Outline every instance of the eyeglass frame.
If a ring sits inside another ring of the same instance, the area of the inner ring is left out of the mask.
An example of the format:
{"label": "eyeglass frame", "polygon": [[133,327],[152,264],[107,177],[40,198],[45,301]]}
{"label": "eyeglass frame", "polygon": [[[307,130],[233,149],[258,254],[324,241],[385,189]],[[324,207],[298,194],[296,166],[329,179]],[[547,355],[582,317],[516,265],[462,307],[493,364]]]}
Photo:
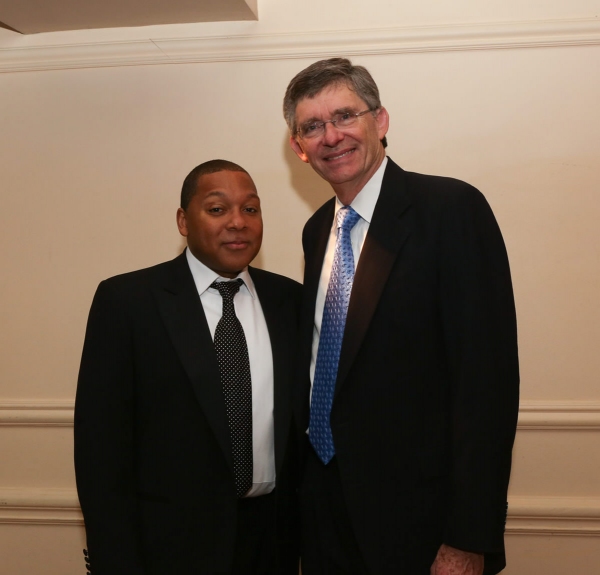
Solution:
{"label": "eyeglass frame", "polygon": [[[326,131],[326,124],[330,123],[337,129],[344,132],[346,128],[350,128],[352,126],[343,127],[339,127],[336,125],[340,118],[336,119],[332,119],[324,121],[307,122],[304,124],[316,124],[322,132],[318,133],[314,136],[309,136],[308,139],[311,139],[323,136]],[[342,116],[347,114],[357,119],[370,112],[373,113],[382,107],[378,106],[374,108],[369,108],[360,112],[355,113],[353,112],[340,112],[334,116]],[[298,128],[294,134],[303,139],[307,138],[301,134],[302,128]]]}

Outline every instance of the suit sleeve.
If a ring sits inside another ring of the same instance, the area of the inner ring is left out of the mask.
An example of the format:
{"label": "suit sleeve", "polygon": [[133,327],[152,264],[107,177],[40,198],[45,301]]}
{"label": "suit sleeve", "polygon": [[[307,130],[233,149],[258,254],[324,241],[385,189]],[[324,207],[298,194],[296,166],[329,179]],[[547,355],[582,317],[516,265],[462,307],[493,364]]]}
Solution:
{"label": "suit sleeve", "polygon": [[506,500],[518,411],[519,382],[515,309],[507,254],[500,231],[490,208],[483,196],[475,189],[465,185],[448,205],[442,218],[440,241],[440,302],[444,339],[452,385],[452,472],[450,505],[444,543],[464,550],[486,553],[486,573],[495,573],[493,565],[498,558],[503,561],[503,538],[507,505]]}
{"label": "suit sleeve", "polygon": [[137,526],[134,475],[133,383],[134,375],[132,352],[132,331],[125,304],[109,281],[101,283],[95,295],[88,321],[79,375],[75,408],[75,465],[78,493],[85,523],[92,575],[144,574],[138,544],[139,534]]}

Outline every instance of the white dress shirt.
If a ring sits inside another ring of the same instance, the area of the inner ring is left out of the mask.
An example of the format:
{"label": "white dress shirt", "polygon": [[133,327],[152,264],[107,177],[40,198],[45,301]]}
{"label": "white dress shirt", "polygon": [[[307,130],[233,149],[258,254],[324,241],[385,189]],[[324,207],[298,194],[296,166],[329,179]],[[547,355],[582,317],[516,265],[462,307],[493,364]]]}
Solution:
{"label": "white dress shirt", "polygon": [[[243,280],[243,284],[234,298],[234,306],[236,314],[243,328],[248,348],[252,390],[253,484],[246,497],[260,496],[269,493],[274,489],[276,477],[274,447],[274,419],[273,415],[274,403],[274,381],[272,352],[268,330],[262,309],[254,284],[246,267],[237,277]],[[213,281],[231,281],[220,276],[201,262],[187,248],[186,256],[204,311],[213,341],[216,327],[222,315],[222,297],[218,291],[209,287]]]}
{"label": "white dress shirt", "polygon": [[[351,207],[359,214],[360,218],[350,232],[355,269],[356,269],[379,195],[388,158],[386,156],[381,165],[351,203]],[[332,268],[338,231],[337,224],[337,212],[344,206],[336,197],[334,216],[323,263],[316,299],[311,362],[310,370],[311,390],[312,396],[312,384],[314,377],[324,305]]]}

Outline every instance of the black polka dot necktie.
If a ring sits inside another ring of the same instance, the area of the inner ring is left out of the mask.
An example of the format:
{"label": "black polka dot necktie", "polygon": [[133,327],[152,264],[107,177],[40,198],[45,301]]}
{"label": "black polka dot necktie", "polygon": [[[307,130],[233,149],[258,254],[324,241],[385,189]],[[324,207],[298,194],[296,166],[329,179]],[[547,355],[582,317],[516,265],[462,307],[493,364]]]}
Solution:
{"label": "black polka dot necktie", "polygon": [[214,341],[219,367],[232,443],[235,480],[238,497],[243,497],[252,486],[253,466],[252,435],[252,398],[251,379],[248,350],[243,328],[235,313],[233,299],[244,281],[239,279],[226,282],[214,282],[209,286],[219,291],[223,300],[223,312],[215,330]]}

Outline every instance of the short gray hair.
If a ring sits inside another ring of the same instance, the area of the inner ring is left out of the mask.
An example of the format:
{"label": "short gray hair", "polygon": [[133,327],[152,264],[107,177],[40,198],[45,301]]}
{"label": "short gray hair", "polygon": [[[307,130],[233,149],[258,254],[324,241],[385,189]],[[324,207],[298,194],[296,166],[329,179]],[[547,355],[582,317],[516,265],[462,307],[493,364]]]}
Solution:
{"label": "short gray hair", "polygon": [[[288,85],[283,102],[283,114],[291,134],[295,134],[297,130],[296,119],[296,107],[303,98],[313,98],[324,89],[332,85],[343,84],[353,91],[363,100],[371,111],[381,107],[380,97],[378,88],[371,75],[365,67],[353,65],[350,60],[343,58],[332,58],[315,62],[297,74]],[[383,146],[388,146],[385,136],[382,140]]]}

